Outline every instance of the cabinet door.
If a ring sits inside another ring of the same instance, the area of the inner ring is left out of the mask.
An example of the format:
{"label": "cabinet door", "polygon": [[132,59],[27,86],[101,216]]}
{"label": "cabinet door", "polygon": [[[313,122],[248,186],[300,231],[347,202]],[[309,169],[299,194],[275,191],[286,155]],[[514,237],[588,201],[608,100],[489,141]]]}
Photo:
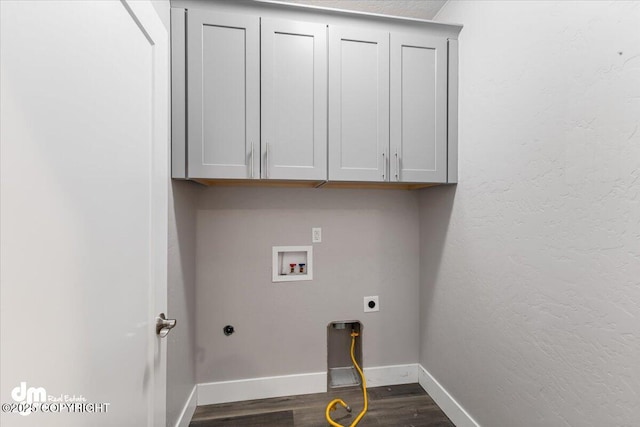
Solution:
{"label": "cabinet door", "polygon": [[391,104],[391,181],[410,182],[447,182],[447,40],[422,35],[398,34],[391,33],[391,74],[390,78]]}
{"label": "cabinet door", "polygon": [[383,181],[388,180],[386,167],[388,154],[389,140],[389,33],[330,27],[329,32],[330,37],[329,51],[329,179],[341,181]]}
{"label": "cabinet door", "polygon": [[188,101],[188,178],[259,178],[259,18],[250,16],[215,13],[204,11],[189,10],[187,23]]}
{"label": "cabinet door", "polygon": [[263,18],[261,27],[262,139],[261,147],[263,160],[262,177],[270,179],[327,180],[327,64],[326,25]]}

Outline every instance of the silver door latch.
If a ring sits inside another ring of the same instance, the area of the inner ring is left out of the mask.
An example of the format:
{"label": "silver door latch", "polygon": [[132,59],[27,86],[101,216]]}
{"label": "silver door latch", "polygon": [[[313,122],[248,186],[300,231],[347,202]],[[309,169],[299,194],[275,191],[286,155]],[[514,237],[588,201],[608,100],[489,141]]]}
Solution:
{"label": "silver door latch", "polygon": [[176,326],[177,320],[175,319],[167,319],[164,313],[160,313],[160,315],[156,319],[156,333],[162,338],[166,337],[170,330]]}

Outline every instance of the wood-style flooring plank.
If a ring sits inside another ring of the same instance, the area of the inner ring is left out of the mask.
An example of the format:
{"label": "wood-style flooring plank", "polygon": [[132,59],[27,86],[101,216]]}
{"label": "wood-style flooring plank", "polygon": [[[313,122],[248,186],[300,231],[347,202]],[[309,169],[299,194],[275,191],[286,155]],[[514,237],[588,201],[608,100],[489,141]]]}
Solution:
{"label": "wood-style flooring plank", "polygon": [[276,412],[264,413],[232,417],[228,417],[213,419],[207,419],[191,422],[189,426],[198,427],[262,427],[269,426],[294,427],[294,420],[292,411],[280,411]]}
{"label": "wood-style flooring plank", "polygon": [[[429,395],[416,383],[406,384],[391,386],[376,387],[368,389],[368,393],[369,399],[376,400],[390,398],[417,396],[425,396],[431,399]],[[361,394],[361,390],[358,387],[358,389]]]}
{"label": "wood-style flooring plank", "polygon": [[[213,405],[199,406],[194,415],[191,426],[196,427],[246,426],[277,427],[328,427],[325,418],[325,407],[330,400],[339,397],[346,401],[352,408],[352,414],[347,413],[342,406],[332,413],[333,419],[340,424],[349,425],[363,408],[362,390],[358,387],[350,387],[322,393],[246,401]],[[368,388],[369,410],[358,426],[363,427],[455,427],[427,393],[417,384],[402,385]],[[289,413],[292,419],[272,421],[262,417],[281,413]],[[246,424],[229,424],[235,417],[253,417],[259,417],[241,419]],[[221,424],[201,424],[217,420],[225,421]],[[254,420],[259,420],[259,424],[249,424]]]}

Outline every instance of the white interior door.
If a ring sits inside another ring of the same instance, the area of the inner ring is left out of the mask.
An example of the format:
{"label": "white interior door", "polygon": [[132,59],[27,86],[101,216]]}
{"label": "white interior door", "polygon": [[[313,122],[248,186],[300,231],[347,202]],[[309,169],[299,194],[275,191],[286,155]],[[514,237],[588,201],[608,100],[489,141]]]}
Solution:
{"label": "white interior door", "polygon": [[44,402],[37,411],[25,415],[2,411],[1,426],[164,426],[166,344],[155,335],[155,315],[166,308],[167,206],[168,174],[168,34],[148,1],[1,1],[0,5],[1,121],[0,168],[1,398],[2,404]]}

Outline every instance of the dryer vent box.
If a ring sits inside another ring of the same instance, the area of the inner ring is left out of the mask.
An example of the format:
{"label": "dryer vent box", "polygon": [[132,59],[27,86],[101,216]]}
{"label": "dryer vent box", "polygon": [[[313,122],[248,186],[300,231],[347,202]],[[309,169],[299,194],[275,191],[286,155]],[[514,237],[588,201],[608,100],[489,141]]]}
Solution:
{"label": "dryer vent box", "polygon": [[358,321],[348,320],[346,321],[335,321],[330,323],[327,328],[327,360],[328,366],[327,385],[328,389],[357,386],[361,384],[361,379],[351,359],[351,332],[354,331],[358,333],[355,343],[354,350],[354,356],[359,365],[363,367],[362,350],[362,336],[363,329],[362,324]]}

